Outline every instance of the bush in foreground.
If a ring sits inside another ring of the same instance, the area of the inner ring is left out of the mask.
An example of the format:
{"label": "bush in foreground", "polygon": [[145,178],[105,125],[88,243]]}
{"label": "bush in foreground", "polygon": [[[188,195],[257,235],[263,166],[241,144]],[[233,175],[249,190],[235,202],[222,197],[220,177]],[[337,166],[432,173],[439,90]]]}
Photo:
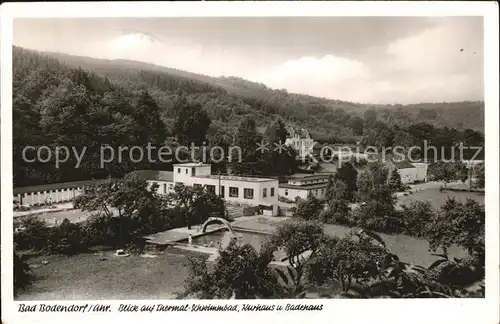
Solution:
{"label": "bush in foreground", "polygon": [[17,295],[21,291],[27,287],[32,283],[31,269],[23,256],[18,254],[14,251],[14,261],[13,265],[14,273],[14,294]]}

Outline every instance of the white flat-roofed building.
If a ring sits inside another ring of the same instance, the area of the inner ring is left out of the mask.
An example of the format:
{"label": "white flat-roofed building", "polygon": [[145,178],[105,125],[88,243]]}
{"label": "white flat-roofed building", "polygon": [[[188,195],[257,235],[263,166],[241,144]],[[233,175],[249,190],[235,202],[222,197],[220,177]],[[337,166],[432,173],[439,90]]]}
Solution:
{"label": "white flat-roofed building", "polygon": [[421,182],[427,182],[427,177],[428,167],[427,163],[411,163],[415,166],[416,170],[416,173],[415,180]]}
{"label": "white flat-roofed building", "polygon": [[400,175],[401,181],[404,184],[409,184],[417,182],[427,182],[427,164],[423,163],[411,163],[405,160],[401,161],[397,161],[387,160],[386,163],[386,167],[388,168],[389,174],[393,172],[393,170],[397,170]]}
{"label": "white flat-roofed building", "polygon": [[157,183],[159,187],[158,186],[157,192],[162,194],[166,194],[174,192],[173,172],[171,171],[144,170],[133,171],[132,173],[147,181],[150,189],[153,183]]}
{"label": "white flat-roofed building", "polygon": [[279,196],[294,201],[298,197],[302,199],[306,199],[310,196],[314,196],[318,198],[324,198],[328,182],[329,174],[306,174],[302,175],[295,175],[289,178],[287,183],[283,183],[279,185]]}
{"label": "white flat-roofed building", "polygon": [[186,186],[200,186],[206,188],[206,190],[221,196],[225,200],[229,202],[263,207],[264,214],[269,214],[274,216],[278,214],[278,179],[225,175],[215,175],[211,174],[211,165],[199,163],[184,163],[182,164],[174,164],[172,172],[168,171],[154,171],[150,170],[136,171],[137,174],[147,180],[150,184],[159,183],[159,193],[165,193],[173,192],[176,184],[182,184]]}

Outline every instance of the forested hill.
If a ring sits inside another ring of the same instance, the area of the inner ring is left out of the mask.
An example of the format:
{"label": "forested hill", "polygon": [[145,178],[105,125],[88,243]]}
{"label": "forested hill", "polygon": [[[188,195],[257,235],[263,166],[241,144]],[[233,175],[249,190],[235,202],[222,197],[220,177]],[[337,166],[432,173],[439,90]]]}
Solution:
{"label": "forested hill", "polygon": [[174,77],[185,78],[202,82],[224,90],[228,94],[233,95],[250,104],[257,103],[257,107],[266,106],[271,111],[286,112],[285,118],[289,117],[293,120],[301,121],[307,114],[308,109],[322,111],[323,105],[327,113],[331,113],[340,108],[349,114],[361,116],[367,110],[374,109],[379,112],[379,120],[400,125],[414,123],[416,119],[420,122],[428,122],[437,126],[461,129],[467,128],[482,131],[484,127],[484,102],[459,102],[425,103],[405,105],[375,105],[355,103],[316,97],[300,94],[289,93],[285,90],[272,89],[263,84],[250,81],[237,77],[212,77],[147,63],[127,60],[108,60],[77,56],[60,53],[46,52],[49,56],[57,58],[71,66],[84,68],[107,76],[113,79],[118,78],[125,73],[132,73],[147,72],[160,76],[167,74]]}
{"label": "forested hill", "polygon": [[[364,144],[388,145],[397,144],[407,145],[429,137],[451,145],[465,138],[475,143],[482,142],[482,134],[464,128],[482,130],[484,108],[482,102],[469,102],[404,106],[386,106],[364,105],[288,93],[282,90],[273,90],[263,85],[236,78],[215,78],[139,62],[120,60],[105,60],[54,53],[44,53],[13,47],[13,103],[14,185],[18,186],[63,181],[87,180],[93,177],[118,176],[135,168],[169,168],[163,165],[109,163],[104,169],[99,167],[100,144],[128,146],[164,142],[167,137],[176,135],[174,124],[186,107],[199,106],[207,113],[209,128],[205,134],[208,143],[215,139],[229,144],[242,121],[250,119],[258,126],[267,126],[279,116],[285,122],[309,129],[317,141],[338,142],[353,142],[361,139]],[[57,168],[51,163],[28,163],[22,160],[22,150],[27,146],[44,146],[52,147],[63,145],[80,150],[86,146],[85,158],[76,170],[74,157]]]}

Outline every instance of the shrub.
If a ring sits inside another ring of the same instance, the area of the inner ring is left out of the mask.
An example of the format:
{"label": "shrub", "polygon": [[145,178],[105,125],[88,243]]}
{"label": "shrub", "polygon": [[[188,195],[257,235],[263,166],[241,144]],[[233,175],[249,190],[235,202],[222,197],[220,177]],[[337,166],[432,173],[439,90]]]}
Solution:
{"label": "shrub", "polygon": [[301,201],[299,202],[296,210],[295,211],[294,216],[299,217],[305,220],[317,220],[322,209],[321,201],[317,199],[317,198],[313,196],[314,197],[310,197],[306,200]]}
{"label": "shrub", "polygon": [[349,219],[349,206],[345,200],[334,200],[329,203],[328,209],[321,212],[319,217],[321,222],[331,224],[347,225],[350,224]]}
{"label": "shrub", "polygon": [[401,217],[402,219],[404,232],[413,236],[418,237],[425,237],[425,232],[427,225],[433,218],[435,213],[430,202],[414,201],[408,205],[402,205]]}
{"label": "shrub", "polygon": [[36,250],[45,250],[47,246],[47,242],[49,234],[50,229],[46,222],[35,216],[29,216],[27,217],[23,217],[19,220],[15,220],[14,223],[15,230],[14,233],[14,242],[16,245],[16,247],[22,250],[27,250],[31,249]]}
{"label": "shrub", "polygon": [[88,241],[84,237],[81,223],[71,223],[68,219],[64,219],[62,223],[58,226],[51,227],[49,234],[47,247],[49,253],[55,253],[67,255],[71,255],[82,252],[86,251],[88,247]]}
{"label": "shrub", "polygon": [[107,215],[103,214],[94,214],[89,217],[85,223],[83,227],[83,234],[86,240],[86,242],[89,246],[98,245],[103,244],[101,245],[120,246],[120,232],[118,220],[116,217],[111,217]]}
{"label": "shrub", "polygon": [[24,289],[32,283],[31,269],[26,261],[23,256],[18,254],[14,251],[14,260],[13,264],[14,272],[14,294],[17,295],[20,291]]}
{"label": "shrub", "polygon": [[279,202],[290,203],[294,203],[294,200],[292,200],[282,196],[279,196],[278,199]]}
{"label": "shrub", "polygon": [[179,297],[183,298],[188,297],[200,299],[227,299],[231,298],[240,299],[269,298],[275,298],[280,289],[276,277],[268,266],[270,259],[269,255],[265,252],[258,253],[251,245],[245,244],[240,246],[233,240],[226,249],[219,251],[219,256],[209,269],[204,259],[200,258],[190,258],[190,273],[185,285],[185,290]]}
{"label": "shrub", "polygon": [[375,278],[379,273],[378,265],[382,263],[387,254],[383,247],[376,244],[368,238],[351,232],[344,237],[340,239],[333,237],[325,237],[316,252],[311,258],[308,267],[308,279],[312,282],[319,284],[323,284],[329,280],[340,282],[344,293],[349,290],[353,282],[360,283],[367,283]]}
{"label": "shrub", "polygon": [[350,220],[353,225],[370,230],[388,233],[396,233],[401,231],[402,223],[399,214],[394,209],[392,205],[374,200],[367,202],[356,209],[350,214]]}

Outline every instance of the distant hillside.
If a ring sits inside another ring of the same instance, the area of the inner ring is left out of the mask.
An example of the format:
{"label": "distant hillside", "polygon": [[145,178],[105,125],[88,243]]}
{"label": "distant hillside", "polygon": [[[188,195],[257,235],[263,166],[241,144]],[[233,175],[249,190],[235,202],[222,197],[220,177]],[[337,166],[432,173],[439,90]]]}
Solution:
{"label": "distant hillside", "polygon": [[428,122],[440,127],[448,127],[460,129],[470,128],[482,132],[484,128],[484,102],[457,102],[427,103],[404,105],[375,105],[354,103],[310,96],[301,94],[289,93],[284,90],[272,89],[263,84],[250,81],[237,77],[213,77],[137,61],[125,60],[108,60],[77,56],[62,53],[46,52],[45,54],[56,58],[72,66],[85,68],[110,77],[125,73],[137,73],[141,71],[159,72],[178,77],[199,81],[224,90],[229,94],[234,95],[252,102],[256,100],[269,101],[282,100],[284,105],[290,102],[300,102],[306,110],[308,104],[312,106],[322,105],[329,111],[341,109],[350,114],[361,116],[366,110],[373,109],[379,112],[378,117],[381,121],[402,125],[413,123],[417,120],[421,122]]}

